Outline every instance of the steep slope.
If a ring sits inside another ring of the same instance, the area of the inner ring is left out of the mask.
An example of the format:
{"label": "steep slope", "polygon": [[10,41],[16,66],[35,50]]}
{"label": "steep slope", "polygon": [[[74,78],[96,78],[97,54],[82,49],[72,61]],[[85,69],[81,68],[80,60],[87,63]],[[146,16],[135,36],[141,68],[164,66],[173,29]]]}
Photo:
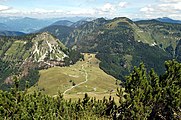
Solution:
{"label": "steep slope", "polygon": [[77,28],[82,25],[87,23],[89,21],[81,20],[79,21],[78,21],[72,24],[71,27],[76,28]]}
{"label": "steep slope", "polygon": [[[29,80],[31,86],[32,85],[38,80],[38,71],[39,69],[43,69],[55,66],[62,66],[69,65],[74,63],[80,58],[80,54],[77,52],[67,48],[56,38],[50,34],[46,32],[44,32],[39,34],[34,34],[21,37],[1,37],[0,40],[0,53],[1,67],[4,66],[2,70],[3,71],[0,77],[0,84],[1,84],[0,88],[7,88],[7,86],[12,84],[13,75],[18,75],[18,77],[23,80],[20,80],[23,82],[22,85],[25,84],[25,80]],[[6,71],[7,68],[7,73]]]}
{"label": "steep slope", "polygon": [[[61,61],[67,56],[62,51],[64,50],[65,52],[67,48],[57,39],[48,33],[45,32],[40,34],[35,35],[28,40],[23,40],[23,37],[19,39],[19,40],[15,38],[9,40],[10,42],[8,47],[7,50],[3,50],[3,49],[0,50],[2,53],[1,55],[3,60],[8,61],[23,61],[27,59],[30,59],[38,62],[43,61],[48,58],[51,58],[48,60],[54,60]],[[8,42],[6,41],[2,41],[2,45],[3,43],[5,44],[1,46],[2,48],[5,47]],[[13,58],[14,59],[9,59],[9,58]]]}
{"label": "steep slope", "polygon": [[137,39],[143,39],[145,38],[140,35],[145,35],[144,34],[148,37],[144,39],[147,39],[148,39],[150,44],[154,44],[153,43],[158,45],[162,48],[165,49],[170,46],[172,46],[175,51],[176,45],[177,47],[178,42],[181,38],[181,24],[176,24],[166,23],[160,22],[156,20],[147,20],[145,21],[139,21],[135,23],[139,26],[139,28],[142,30],[140,34],[142,34],[137,36]]}
{"label": "steep slope", "polygon": [[[119,17],[112,20],[106,20],[102,18],[87,23],[79,27],[72,32],[68,38],[66,44],[72,46],[77,49],[83,52],[90,52],[97,53],[96,57],[101,61],[100,66],[103,70],[112,75],[123,80],[125,75],[131,70],[132,70],[133,66],[137,65],[141,62],[144,62],[148,68],[155,68],[156,72],[160,73],[164,71],[164,66],[163,64],[165,60],[171,59],[174,57],[168,53],[165,49],[160,47],[153,37],[148,34],[152,34],[151,31],[146,31],[141,25],[141,23],[137,22],[136,23],[127,18],[123,17]],[[175,39],[174,37],[170,40]],[[174,33],[177,31],[173,31]]]}
{"label": "steep slope", "polygon": [[[61,42],[69,46],[70,46],[68,42],[67,44],[68,39],[67,41],[67,36],[69,40],[69,36],[71,33],[75,33],[76,31],[75,29],[80,27],[89,22],[85,20],[82,20],[75,22],[74,23],[66,20],[61,20],[59,21],[58,21],[51,25],[41,29],[38,31],[36,32],[48,32],[52,34],[58,38],[58,40],[59,38]],[[74,35],[70,37],[75,37]],[[89,23],[91,24],[91,22]],[[89,25],[91,26],[93,25]]]}
{"label": "steep slope", "polygon": [[64,41],[74,29],[74,28],[66,26],[58,25],[52,25],[47,27],[46,27],[39,30],[38,32],[48,32],[54,35],[55,36],[64,43]]}
{"label": "steep slope", "polygon": [[44,61],[48,59],[49,60],[60,61],[64,61],[64,58],[67,57],[69,57],[62,51],[66,51],[67,48],[61,43],[59,42],[60,41],[48,33],[44,32],[44,33],[38,35],[32,39],[32,41],[34,44],[32,47],[31,52],[32,50],[31,56],[29,57],[31,57],[36,61],[41,62],[39,61]]}
{"label": "steep slope", "polygon": [[88,22],[87,23],[80,26],[72,32],[70,34],[67,39],[66,39],[64,43],[65,43],[65,45],[69,46],[73,46],[75,44],[79,41],[83,40],[83,37],[88,35],[92,33],[94,32],[92,31],[94,31],[103,25],[106,24],[107,21],[103,18],[98,18],[98,19]]}

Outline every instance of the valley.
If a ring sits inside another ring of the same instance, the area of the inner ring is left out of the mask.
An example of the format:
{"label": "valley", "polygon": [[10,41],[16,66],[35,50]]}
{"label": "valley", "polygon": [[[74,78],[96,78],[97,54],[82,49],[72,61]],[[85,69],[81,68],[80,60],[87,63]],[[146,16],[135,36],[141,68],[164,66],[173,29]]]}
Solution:
{"label": "valley", "polygon": [[[41,23],[41,20],[26,18],[27,21],[37,24],[23,24],[17,31],[12,31],[4,30],[0,32],[0,115],[8,119],[46,119],[51,120],[55,119],[78,120],[95,120],[110,119],[117,120],[144,119],[153,120],[151,119],[165,120],[178,119],[181,115],[180,103],[181,95],[181,26],[178,21],[174,21],[166,18],[162,19],[158,19],[134,21],[126,17],[117,17],[113,19],[108,19],[102,18],[87,20],[84,19],[75,21],[63,20],[59,20],[50,24]],[[24,31],[33,33],[29,34],[23,33]],[[21,24],[22,19],[16,21]],[[33,29],[36,25],[37,29]],[[5,27],[5,24],[0,24]]]}
{"label": "valley", "polygon": [[43,70],[40,71],[40,77],[38,82],[28,90],[31,93],[36,90],[42,91],[41,92],[52,96],[56,96],[59,90],[62,93],[65,99],[74,99],[83,98],[85,93],[87,93],[91,97],[95,97],[101,100],[104,96],[108,99],[110,95],[113,97],[117,98],[116,95],[116,91],[119,86],[120,81],[118,81],[113,77],[107,74],[102,70],[98,67],[100,62],[96,57],[95,59],[95,54],[85,53],[84,54],[84,61],[79,61],[75,64],[68,67],[56,67]]}

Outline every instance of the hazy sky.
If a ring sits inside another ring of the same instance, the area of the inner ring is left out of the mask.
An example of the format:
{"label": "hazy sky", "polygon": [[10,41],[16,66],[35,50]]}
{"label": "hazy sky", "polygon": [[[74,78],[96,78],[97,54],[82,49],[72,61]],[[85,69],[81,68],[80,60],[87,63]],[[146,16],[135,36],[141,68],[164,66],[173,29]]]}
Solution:
{"label": "hazy sky", "polygon": [[0,0],[0,16],[20,16],[37,17],[41,18],[48,17],[56,17],[77,16],[98,17],[106,17],[111,18],[121,16],[123,16],[131,18],[149,18],[166,17],[170,17],[176,19],[180,19],[181,21],[181,0]]}

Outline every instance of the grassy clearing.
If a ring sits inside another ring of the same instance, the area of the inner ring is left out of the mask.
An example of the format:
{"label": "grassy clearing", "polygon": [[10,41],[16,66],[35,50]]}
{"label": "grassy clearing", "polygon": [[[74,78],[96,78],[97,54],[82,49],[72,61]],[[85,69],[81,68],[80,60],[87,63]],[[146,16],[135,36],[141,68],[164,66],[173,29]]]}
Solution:
{"label": "grassy clearing", "polygon": [[12,55],[17,54],[17,50],[21,49],[23,46],[24,45],[22,41],[15,41],[12,45],[8,50],[6,53],[8,55]]}
{"label": "grassy clearing", "polygon": [[112,97],[116,97],[116,90],[118,86],[116,84],[116,79],[113,77],[107,74],[99,68],[99,60],[95,58],[95,54],[84,54],[85,61],[80,61],[73,65],[69,67],[56,67],[45,70],[41,70],[40,73],[40,78],[37,84],[33,86],[29,89],[29,93],[35,90],[41,90],[42,92],[43,93],[48,94],[53,96],[57,94],[58,91],[62,92],[62,93],[73,86],[74,81],[75,85],[85,81],[86,79],[86,72],[87,74],[88,81],[85,83],[75,87],[69,91],[68,90],[64,96],[64,98],[68,99],[70,98],[74,99],[83,98],[85,93],[88,93],[90,97],[95,97],[101,100],[104,96],[108,98],[111,94]]}

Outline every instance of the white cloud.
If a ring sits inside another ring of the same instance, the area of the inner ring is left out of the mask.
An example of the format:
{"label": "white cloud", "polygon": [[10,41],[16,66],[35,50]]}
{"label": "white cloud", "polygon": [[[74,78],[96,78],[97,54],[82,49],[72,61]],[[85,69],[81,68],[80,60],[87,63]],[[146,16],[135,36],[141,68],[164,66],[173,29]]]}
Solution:
{"label": "white cloud", "polygon": [[3,5],[0,5],[0,11],[5,11],[11,9],[11,7]]}
{"label": "white cloud", "polygon": [[110,4],[111,3],[106,3],[106,5],[105,3],[101,9],[102,11],[107,12],[115,10],[115,9],[114,5]]}
{"label": "white cloud", "polygon": [[[22,9],[18,8],[14,8],[10,10],[6,11],[2,11],[0,14],[0,15],[9,16],[22,16],[39,17],[50,17],[67,16],[85,16],[102,17],[111,17],[118,16],[120,9],[120,8],[124,8],[128,6],[129,4],[126,2],[122,2],[112,3],[106,2],[108,3],[105,3],[101,6],[95,6],[91,8],[92,7],[82,8],[72,7],[69,9],[50,9],[40,8],[28,9],[26,8]],[[96,1],[94,0],[87,0],[90,1]],[[120,14],[124,14],[123,12]]]}
{"label": "white cloud", "polygon": [[181,11],[181,2],[176,2],[178,3],[168,3],[170,4],[167,3],[158,5],[158,8],[159,6],[162,10],[163,8],[168,11],[174,10],[177,11]]}
{"label": "white cloud", "polygon": [[140,9],[140,12],[142,12],[143,16],[146,16],[150,18],[163,17],[170,17],[176,19],[181,19],[181,0],[159,0],[161,1],[157,4],[148,5]]}
{"label": "white cloud", "polygon": [[50,9],[37,8],[30,10],[26,9],[22,10],[23,9],[13,9],[9,11],[3,11],[0,13],[1,15],[10,16],[23,16],[36,17],[40,18],[40,17],[44,18],[47,17],[51,17],[66,16],[85,16],[89,15],[92,16],[96,14],[96,10],[94,9],[77,9],[68,11],[59,9],[56,10]]}
{"label": "white cloud", "polygon": [[79,9],[75,10],[69,11],[66,12],[65,10],[63,14],[70,15],[95,15],[96,13],[97,12],[93,9]]}
{"label": "white cloud", "polygon": [[177,2],[181,2],[181,0],[159,0],[162,2],[168,2],[172,3]]}
{"label": "white cloud", "polygon": [[[121,8],[125,8],[130,4],[127,2],[118,2],[120,3],[115,4],[117,3],[114,4],[110,3],[106,3],[101,7],[96,9],[96,15],[99,15],[108,17],[112,17],[119,16],[120,7]],[[123,13],[124,12],[120,13],[123,14]],[[126,15],[127,14],[123,15],[126,16]]]}
{"label": "white cloud", "polygon": [[153,9],[150,5],[145,7],[144,7],[140,9],[141,12],[150,13],[152,13],[154,11],[154,7]]}
{"label": "white cloud", "polygon": [[128,2],[120,2],[118,6],[122,8],[124,8],[128,6]]}

